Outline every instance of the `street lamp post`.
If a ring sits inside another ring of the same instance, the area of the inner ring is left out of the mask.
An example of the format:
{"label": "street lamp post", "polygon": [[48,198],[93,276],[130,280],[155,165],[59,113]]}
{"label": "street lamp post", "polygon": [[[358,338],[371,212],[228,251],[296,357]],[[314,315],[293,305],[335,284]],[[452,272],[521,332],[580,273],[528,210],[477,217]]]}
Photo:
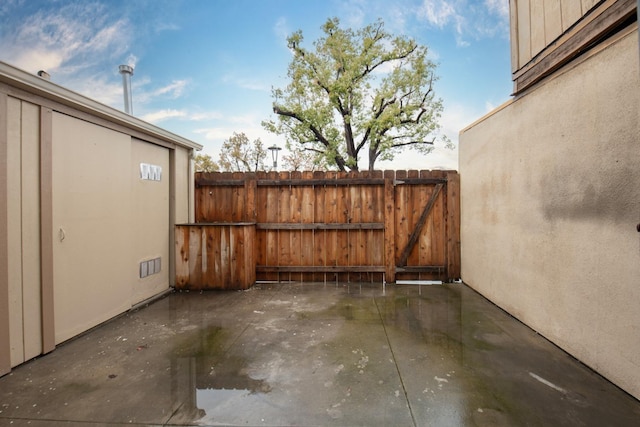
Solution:
{"label": "street lamp post", "polygon": [[274,145],[267,148],[271,151],[273,163],[273,170],[276,170],[277,172],[277,168],[278,152],[283,149],[277,146],[278,145]]}

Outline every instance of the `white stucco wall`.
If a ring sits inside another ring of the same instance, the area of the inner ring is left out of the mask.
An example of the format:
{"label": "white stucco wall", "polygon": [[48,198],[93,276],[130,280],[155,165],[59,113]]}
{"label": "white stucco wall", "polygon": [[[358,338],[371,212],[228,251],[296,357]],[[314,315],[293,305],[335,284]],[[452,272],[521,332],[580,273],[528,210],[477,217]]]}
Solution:
{"label": "white stucco wall", "polygon": [[634,396],[640,399],[640,234],[635,230],[640,218],[640,175],[638,34],[634,30],[615,43],[590,56],[461,132],[460,139],[462,278],[469,285]]}

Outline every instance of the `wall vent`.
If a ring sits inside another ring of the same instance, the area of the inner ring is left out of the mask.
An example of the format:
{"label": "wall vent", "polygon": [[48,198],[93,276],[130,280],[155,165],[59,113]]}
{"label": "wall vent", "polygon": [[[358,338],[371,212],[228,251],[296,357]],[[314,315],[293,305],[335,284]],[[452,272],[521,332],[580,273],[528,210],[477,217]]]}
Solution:
{"label": "wall vent", "polygon": [[159,257],[150,260],[142,261],[139,266],[139,277],[142,278],[155,274],[160,273],[161,269],[161,258]]}

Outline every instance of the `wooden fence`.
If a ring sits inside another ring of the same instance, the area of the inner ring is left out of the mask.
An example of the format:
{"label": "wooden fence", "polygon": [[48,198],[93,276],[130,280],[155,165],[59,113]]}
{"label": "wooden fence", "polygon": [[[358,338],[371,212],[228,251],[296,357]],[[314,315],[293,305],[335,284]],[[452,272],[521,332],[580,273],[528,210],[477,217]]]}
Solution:
{"label": "wooden fence", "polygon": [[[460,277],[459,176],[455,171],[412,171],[382,171],[351,173],[327,172],[211,173],[197,173],[195,185],[196,222],[200,224],[232,222],[256,223],[254,249],[257,280],[330,281],[344,281],[453,280]],[[178,248],[177,253],[186,253]]]}

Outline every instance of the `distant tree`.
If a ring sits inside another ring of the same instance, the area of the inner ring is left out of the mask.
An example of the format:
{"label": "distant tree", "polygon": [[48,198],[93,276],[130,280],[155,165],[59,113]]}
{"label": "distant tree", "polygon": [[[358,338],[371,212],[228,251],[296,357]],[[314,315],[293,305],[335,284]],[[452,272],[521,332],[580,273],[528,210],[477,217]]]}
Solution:
{"label": "distant tree", "polygon": [[315,42],[313,51],[302,48],[303,36],[300,30],[288,37],[288,45],[294,56],[288,68],[289,85],[284,89],[273,89],[273,110],[278,120],[263,121],[263,126],[269,131],[286,137],[288,142],[296,143],[326,160],[329,166],[334,166],[343,171],[357,169],[362,150],[368,151],[368,166],[372,171],[377,160],[390,160],[403,148],[413,148],[423,153],[431,153],[439,126],[438,121],[442,111],[442,101],[435,98],[433,87],[435,64],[427,58],[427,48],[404,36],[393,36],[384,29],[384,23],[380,20],[357,31],[341,28],[337,17],[326,21],[322,28],[324,35]]}
{"label": "distant tree", "polygon": [[234,132],[230,138],[224,141],[221,151],[219,162],[220,170],[224,171],[243,172],[253,172],[266,170],[265,165],[266,152],[260,139],[259,138],[251,142],[243,132],[239,133]]}
{"label": "distant tree", "polygon": [[219,171],[219,167],[217,163],[212,159],[210,155],[204,154],[197,154],[194,159],[195,163],[195,172],[212,172]]}
{"label": "distant tree", "polygon": [[309,171],[324,170],[328,169],[326,162],[324,158],[311,151],[307,151],[297,146],[291,146],[291,144],[287,144],[288,154],[284,154],[282,163],[285,170],[296,171]]}

